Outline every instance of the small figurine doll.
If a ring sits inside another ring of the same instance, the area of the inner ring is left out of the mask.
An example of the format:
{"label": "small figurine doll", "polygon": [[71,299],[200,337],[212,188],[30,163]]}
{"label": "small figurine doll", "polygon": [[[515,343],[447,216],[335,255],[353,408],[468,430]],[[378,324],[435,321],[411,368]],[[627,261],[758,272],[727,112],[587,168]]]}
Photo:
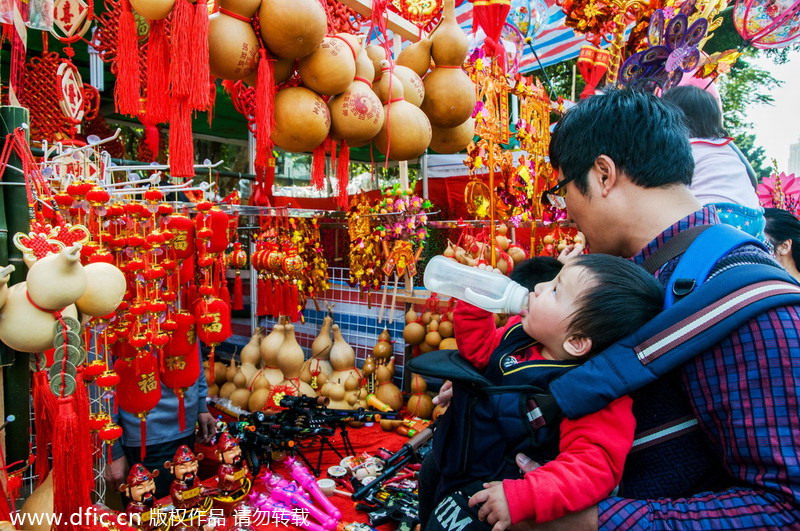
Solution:
{"label": "small figurine doll", "polygon": [[249,482],[245,481],[249,471],[248,467],[242,456],[242,450],[236,438],[232,436],[227,432],[223,432],[220,436],[216,446],[216,453],[220,463],[218,470],[218,489],[220,493],[225,496],[235,496],[242,490],[249,486]]}
{"label": "small figurine doll", "polygon": [[158,470],[151,472],[141,464],[135,464],[130,470],[127,478],[127,482],[119,487],[120,492],[124,493],[130,500],[125,510],[129,515],[129,520],[132,524],[136,524],[137,529],[147,530],[154,529],[155,525],[148,523],[152,521],[150,512],[154,508],[156,499],[155,494],[156,488],[154,480],[159,474]]}
{"label": "small figurine doll", "polygon": [[170,471],[174,478],[170,488],[170,493],[174,507],[178,509],[191,509],[198,506],[202,502],[200,481],[197,477],[198,463],[203,457],[202,453],[195,455],[188,446],[182,445],[177,449],[172,462],[166,461],[164,465]]}

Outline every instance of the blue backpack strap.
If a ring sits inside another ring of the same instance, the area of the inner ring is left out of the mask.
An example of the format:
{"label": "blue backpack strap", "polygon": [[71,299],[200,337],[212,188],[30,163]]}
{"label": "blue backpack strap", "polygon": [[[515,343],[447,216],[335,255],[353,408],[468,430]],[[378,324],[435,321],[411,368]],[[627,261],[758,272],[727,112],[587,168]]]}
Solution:
{"label": "blue backpack strap", "polygon": [[725,256],[732,250],[745,244],[752,244],[764,249],[763,243],[746,233],[729,225],[723,224],[717,224],[700,233],[682,255],[666,287],[665,294],[664,308],[669,308],[679,299],[683,297],[704,283],[711,271],[721,258]]}
{"label": "blue backpack strap", "polygon": [[800,305],[800,286],[784,271],[774,266],[748,263],[723,272],[694,290],[691,296],[680,300],[631,335],[551,383],[550,388],[556,406],[569,418],[573,419],[598,411],[614,400],[653,382],[697,355],[708,350],[753,317],[773,308],[788,305]]}

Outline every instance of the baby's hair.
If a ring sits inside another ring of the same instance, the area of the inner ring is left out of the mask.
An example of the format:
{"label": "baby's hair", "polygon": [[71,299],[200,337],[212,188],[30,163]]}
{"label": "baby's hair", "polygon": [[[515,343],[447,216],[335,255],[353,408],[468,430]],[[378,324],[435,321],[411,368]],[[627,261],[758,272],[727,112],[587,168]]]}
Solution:
{"label": "baby's hair", "polygon": [[540,256],[527,259],[517,264],[509,275],[510,279],[532,291],[537,284],[553,280],[558,274],[562,268],[562,264],[557,259],[547,256]]}
{"label": "baby's hair", "polygon": [[663,305],[663,289],[655,279],[642,268],[631,261],[608,255],[596,254],[578,256],[568,263],[567,267],[583,267],[588,287],[584,288],[575,303],[577,308],[570,317],[571,320],[567,328],[567,336],[587,337],[592,340],[591,354],[599,353],[616,342],[634,332],[660,312]]}

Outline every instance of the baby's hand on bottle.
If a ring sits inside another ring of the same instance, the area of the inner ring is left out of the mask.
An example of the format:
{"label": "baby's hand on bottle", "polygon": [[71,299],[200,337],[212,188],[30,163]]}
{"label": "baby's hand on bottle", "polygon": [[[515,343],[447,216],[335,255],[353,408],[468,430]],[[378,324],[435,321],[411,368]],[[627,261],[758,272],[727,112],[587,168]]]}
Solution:
{"label": "baby's hand on bottle", "polygon": [[490,264],[481,264],[477,265],[478,270],[479,269],[499,274],[503,274],[501,270],[497,268],[493,268]]}

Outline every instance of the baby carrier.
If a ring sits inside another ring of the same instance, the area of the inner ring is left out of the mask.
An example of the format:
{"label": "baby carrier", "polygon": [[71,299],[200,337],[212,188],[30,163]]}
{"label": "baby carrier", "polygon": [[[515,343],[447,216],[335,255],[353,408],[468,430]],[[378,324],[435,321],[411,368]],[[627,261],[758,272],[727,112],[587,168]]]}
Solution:
{"label": "baby carrier", "polygon": [[[529,455],[550,451],[562,416],[575,419],[600,410],[614,400],[653,382],[697,355],[708,350],[750,319],[772,308],[800,303],[800,286],[784,271],[774,264],[745,262],[725,258],[732,250],[744,245],[763,247],[761,242],[730,226],[720,224],[697,227],[681,232],[656,252],[644,265],[653,272],[678,255],[682,256],[666,288],[664,311],[637,331],[579,366],[555,376],[544,386],[495,386],[454,351],[439,351],[423,355],[409,362],[409,369],[413,372],[452,380],[464,396],[463,400],[479,405],[509,427],[489,433],[477,426],[482,417],[471,414],[460,417],[459,437],[453,438],[460,446],[441,450],[456,453],[465,459],[478,454],[484,459],[492,454],[492,444],[509,433],[518,439],[525,431],[535,433],[527,441]],[[494,471],[484,467],[478,472],[486,474],[485,479],[498,479],[498,475],[507,474],[517,449],[513,444],[504,447],[512,453],[488,459]]]}

